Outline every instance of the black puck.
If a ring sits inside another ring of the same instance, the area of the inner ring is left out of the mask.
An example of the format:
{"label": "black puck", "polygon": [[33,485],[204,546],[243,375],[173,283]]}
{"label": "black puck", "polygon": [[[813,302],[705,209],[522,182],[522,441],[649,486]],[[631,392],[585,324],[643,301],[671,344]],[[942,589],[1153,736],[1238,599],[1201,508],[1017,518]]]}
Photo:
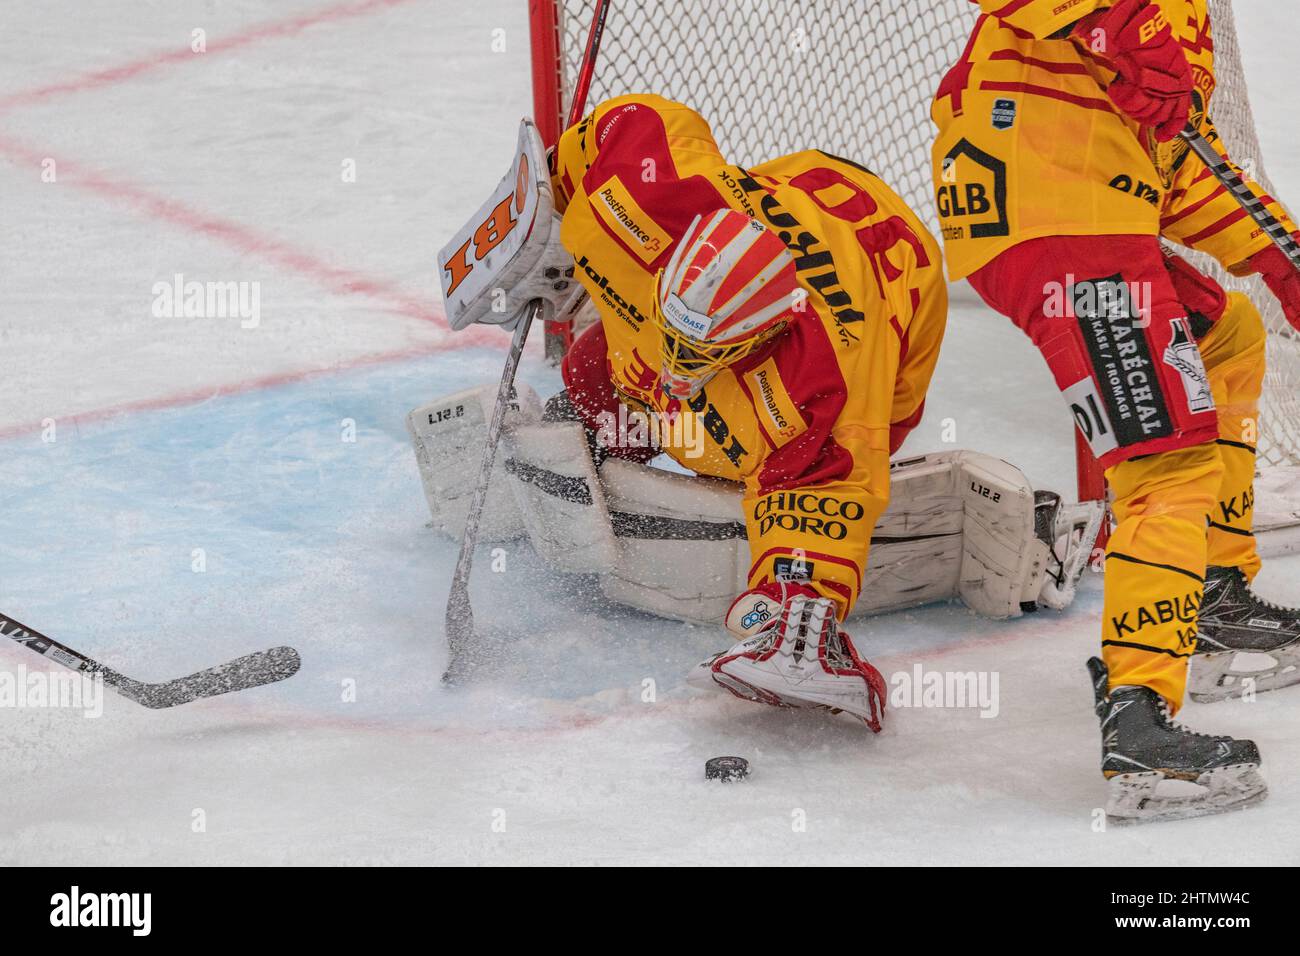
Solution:
{"label": "black puck", "polygon": [[749,774],[749,766],[747,761],[743,758],[735,756],[721,756],[707,760],[705,767],[705,778],[711,780],[715,779],[724,782],[731,782],[745,779]]}

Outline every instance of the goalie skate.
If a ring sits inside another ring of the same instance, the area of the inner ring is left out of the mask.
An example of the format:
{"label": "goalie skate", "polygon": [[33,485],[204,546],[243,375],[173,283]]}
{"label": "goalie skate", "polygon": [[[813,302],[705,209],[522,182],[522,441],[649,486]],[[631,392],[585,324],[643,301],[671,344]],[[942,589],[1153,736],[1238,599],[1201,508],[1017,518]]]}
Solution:
{"label": "goalie skate", "polygon": [[831,602],[796,597],[781,609],[781,623],[744,640],[698,666],[687,680],[695,686],[717,686],[743,699],[781,707],[822,709],[853,714],[879,733],[886,685],[878,670],[858,656],[848,635],[836,627]]}
{"label": "goalie skate", "polygon": [[1184,819],[1245,808],[1264,800],[1268,787],[1259,773],[1260,757],[1253,741],[1195,733],[1171,719],[1165,701],[1148,687],[1122,686],[1107,693],[1108,675],[1104,664],[1095,658],[1088,661],[1103,738],[1102,771],[1108,782],[1107,819],[1119,824]]}
{"label": "goalie skate", "polygon": [[1194,700],[1205,702],[1237,697],[1246,692],[1265,692],[1300,683],[1300,610],[1280,606],[1258,598],[1239,569],[1214,567],[1207,574],[1196,649],[1189,672],[1188,691]]}

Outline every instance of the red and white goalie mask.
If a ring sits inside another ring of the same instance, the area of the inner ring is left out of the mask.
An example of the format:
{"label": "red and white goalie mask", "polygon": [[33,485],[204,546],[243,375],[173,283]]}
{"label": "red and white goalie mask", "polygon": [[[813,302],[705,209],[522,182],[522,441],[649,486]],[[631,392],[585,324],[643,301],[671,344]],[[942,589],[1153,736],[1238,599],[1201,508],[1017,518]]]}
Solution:
{"label": "red and white goalie mask", "polygon": [[776,234],[741,212],[722,208],[706,216],[696,216],[665,269],[657,277],[655,325],[663,335],[661,381],[668,396],[683,400],[693,397],[717,372],[750,354],[785,327],[801,294],[792,255]]}

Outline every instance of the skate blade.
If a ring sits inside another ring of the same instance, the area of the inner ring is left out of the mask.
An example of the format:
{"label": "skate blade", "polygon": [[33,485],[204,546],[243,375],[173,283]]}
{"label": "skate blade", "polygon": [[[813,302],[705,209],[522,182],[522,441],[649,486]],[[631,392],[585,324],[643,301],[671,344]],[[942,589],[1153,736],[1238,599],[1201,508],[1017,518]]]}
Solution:
{"label": "skate blade", "polygon": [[[1116,775],[1109,780],[1110,791],[1106,812],[1108,821],[1121,825],[1185,819],[1244,809],[1260,802],[1268,795],[1267,785],[1258,772],[1258,764],[1231,765],[1204,772],[1193,781],[1178,780],[1158,771],[1151,771]],[[1171,785],[1180,787],[1184,792],[1170,793]]]}
{"label": "skate blade", "polygon": [[[1248,688],[1257,693],[1272,691],[1300,683],[1300,647],[1291,647],[1272,652],[1254,651],[1222,651],[1196,655],[1192,658],[1188,679],[1188,693],[1196,702],[1210,702],[1241,697]],[[1251,663],[1263,665],[1254,669],[1244,669]]]}

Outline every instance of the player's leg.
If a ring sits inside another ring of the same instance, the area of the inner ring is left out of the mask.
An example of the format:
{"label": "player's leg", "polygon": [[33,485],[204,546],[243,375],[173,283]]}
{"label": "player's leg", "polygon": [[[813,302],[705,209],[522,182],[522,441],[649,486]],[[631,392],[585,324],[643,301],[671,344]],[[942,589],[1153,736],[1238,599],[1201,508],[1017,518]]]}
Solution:
{"label": "player's leg", "polygon": [[[1259,799],[1266,790],[1256,771],[1259,756],[1251,742],[1194,735],[1170,722],[1183,697],[1187,665],[1195,647],[1197,615],[1207,560],[1207,524],[1226,472],[1217,444],[1218,426],[1209,381],[1196,346],[1188,309],[1183,305],[1154,236],[1042,238],[1013,247],[970,278],[988,304],[1012,318],[1041,349],[1086,438],[1109,474],[1117,523],[1107,551],[1102,637],[1104,663],[1095,663],[1105,744],[1104,772],[1112,781],[1111,812],[1133,816],[1176,816],[1210,812]],[[1163,799],[1154,792],[1161,779],[1174,776],[1195,779],[1204,789],[1191,798]]]}
{"label": "player's leg", "polygon": [[1209,523],[1208,565],[1199,624],[1199,636],[1190,674],[1189,693],[1198,700],[1215,700],[1249,691],[1265,691],[1300,683],[1300,610],[1280,606],[1259,598],[1250,585],[1261,565],[1252,528],[1259,406],[1265,368],[1266,331],[1258,311],[1246,296],[1236,293],[1225,297],[1222,312],[1199,344],[1216,400],[1219,428],[1218,446],[1225,472]]}
{"label": "player's leg", "polygon": [[1240,569],[1249,581],[1254,578],[1261,565],[1252,528],[1259,406],[1265,369],[1266,332],[1260,315],[1248,298],[1237,293],[1229,299],[1223,313],[1199,344],[1214,394],[1219,428],[1218,445],[1226,470],[1210,521],[1208,543],[1209,566]]}

